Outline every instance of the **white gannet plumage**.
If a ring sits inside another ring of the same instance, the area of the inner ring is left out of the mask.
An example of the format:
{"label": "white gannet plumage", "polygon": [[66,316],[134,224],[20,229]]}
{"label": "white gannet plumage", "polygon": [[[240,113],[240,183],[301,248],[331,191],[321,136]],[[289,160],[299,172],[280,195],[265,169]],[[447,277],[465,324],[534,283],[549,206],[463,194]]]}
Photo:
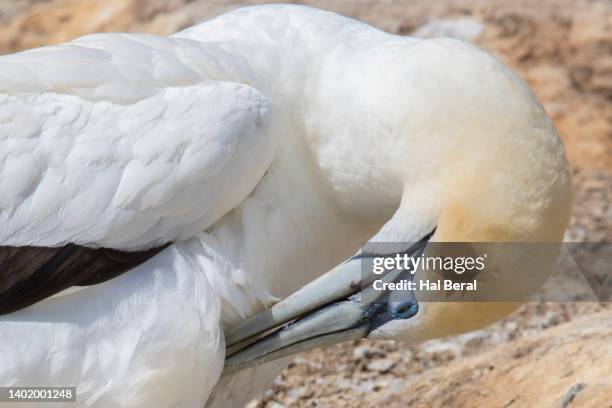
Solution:
{"label": "white gannet plumage", "polygon": [[[236,10],[169,37],[135,34],[93,34],[66,44],[0,57],[0,245],[7,247],[61,247],[66,245],[140,252],[159,247],[161,251],[120,276],[97,285],[68,290],[0,318],[0,385],[77,385],[80,406],[121,407],[172,406],[242,406],[279,374],[287,359],[245,369],[220,379],[226,350],[223,331],[285,297],[353,254],[366,240],[417,242],[436,228],[433,240],[464,241],[560,240],[568,220],[569,178],[563,148],[546,113],[526,85],[493,57],[471,45],[448,39],[422,40],[391,35],[354,20],[303,6],[267,5]],[[468,309],[448,305],[441,310],[427,306],[412,324],[392,321],[371,333],[376,337],[421,339],[481,326],[509,311],[503,308],[463,326],[443,327],[439,315],[457,317]]]}

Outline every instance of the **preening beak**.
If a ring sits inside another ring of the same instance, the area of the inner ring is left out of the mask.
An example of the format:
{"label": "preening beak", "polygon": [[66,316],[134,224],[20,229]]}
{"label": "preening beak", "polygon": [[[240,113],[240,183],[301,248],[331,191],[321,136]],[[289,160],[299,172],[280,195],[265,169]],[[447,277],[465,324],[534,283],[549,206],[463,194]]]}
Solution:
{"label": "preening beak", "polygon": [[[411,291],[387,291],[375,290],[372,285],[376,278],[386,282],[394,282],[404,279],[411,280],[413,275],[407,270],[394,270],[382,275],[376,275],[362,267],[362,262],[368,258],[384,255],[360,253],[268,309],[236,325],[226,332],[226,358],[224,374],[230,374],[252,366],[304,351],[345,341],[366,337],[372,330],[394,319],[408,319],[418,312],[418,305]],[[402,252],[410,256],[420,256],[432,235],[433,231]]]}

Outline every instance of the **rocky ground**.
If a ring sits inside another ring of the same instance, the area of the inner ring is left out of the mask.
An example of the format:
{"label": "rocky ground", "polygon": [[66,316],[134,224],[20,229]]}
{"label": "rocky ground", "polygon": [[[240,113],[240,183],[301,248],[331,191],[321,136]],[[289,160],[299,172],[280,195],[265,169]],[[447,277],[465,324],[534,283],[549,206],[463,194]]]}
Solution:
{"label": "rocky ground", "polygon": [[[262,397],[250,404],[252,408],[313,407],[471,407],[612,407],[612,306],[608,303],[530,303],[502,321],[484,330],[457,337],[432,341],[420,345],[361,341],[303,354],[281,375]],[[575,192],[574,214],[566,239],[575,242],[612,242],[612,230],[612,2],[608,0],[449,0],[429,1],[313,0],[306,3],[356,17],[391,32],[426,36],[451,35],[471,40],[495,54],[524,78],[545,105],[566,145],[574,176]],[[251,2],[224,0],[2,0],[0,4],[0,53],[60,42],[94,31],[140,31],[167,34],[209,17]],[[609,268],[609,263],[603,262],[598,268]]]}

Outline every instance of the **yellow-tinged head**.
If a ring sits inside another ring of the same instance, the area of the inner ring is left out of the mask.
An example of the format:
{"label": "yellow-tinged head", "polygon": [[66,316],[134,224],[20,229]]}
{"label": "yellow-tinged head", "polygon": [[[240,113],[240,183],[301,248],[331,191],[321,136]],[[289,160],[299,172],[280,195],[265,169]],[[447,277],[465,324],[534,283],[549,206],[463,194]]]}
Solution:
{"label": "yellow-tinged head", "polygon": [[[331,126],[338,116],[333,109],[329,117],[319,108],[319,124],[309,127],[312,148],[341,208],[358,218],[376,217],[377,205],[384,211],[401,196],[401,201],[392,217],[371,240],[379,242],[412,242],[407,252],[413,257],[486,257],[486,266],[472,277],[478,281],[478,289],[464,297],[460,291],[439,291],[433,296],[426,290],[375,290],[371,282],[375,279],[362,268],[363,260],[373,255],[358,255],[279,303],[230,330],[227,336],[232,351],[226,367],[231,371],[310,348],[359,337],[420,341],[482,328],[514,310],[543,283],[553,265],[570,216],[571,184],[564,148],[549,117],[527,86],[492,56],[472,46],[453,40],[428,40],[386,53],[379,63],[387,69],[375,71],[346,102],[346,115],[341,125]],[[446,279],[461,281],[467,277],[454,271],[416,267],[414,281]],[[299,317],[296,322],[244,349],[240,344],[242,340]],[[407,275],[396,271],[383,276],[392,283]],[[337,129],[338,135],[325,135],[325,129]],[[349,88],[351,76],[343,84]]]}

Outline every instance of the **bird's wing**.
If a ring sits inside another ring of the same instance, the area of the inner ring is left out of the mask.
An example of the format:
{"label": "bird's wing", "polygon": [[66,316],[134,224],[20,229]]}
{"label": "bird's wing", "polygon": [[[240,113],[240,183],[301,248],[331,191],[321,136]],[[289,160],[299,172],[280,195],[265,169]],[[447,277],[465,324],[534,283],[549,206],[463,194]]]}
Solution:
{"label": "bird's wing", "polygon": [[[0,386],[29,386],[48,383],[65,386],[76,386],[77,402],[53,405],[69,408],[87,407],[203,407],[222,370],[224,359],[224,345],[220,319],[221,300],[205,274],[200,273],[185,242],[170,246],[163,256],[157,257],[110,281],[65,294],[60,298],[50,298],[23,310],[0,318]],[[25,406],[43,407],[44,403]]]}
{"label": "bird's wing", "polygon": [[273,146],[267,131],[270,107],[268,99],[248,83],[252,77],[248,64],[217,46],[189,40],[144,35],[98,34],[58,46],[41,48],[0,58],[0,313],[23,307],[69,286],[103,281],[148,259],[169,243],[189,238],[208,228],[227,212],[239,205],[253,189],[272,160]]}

